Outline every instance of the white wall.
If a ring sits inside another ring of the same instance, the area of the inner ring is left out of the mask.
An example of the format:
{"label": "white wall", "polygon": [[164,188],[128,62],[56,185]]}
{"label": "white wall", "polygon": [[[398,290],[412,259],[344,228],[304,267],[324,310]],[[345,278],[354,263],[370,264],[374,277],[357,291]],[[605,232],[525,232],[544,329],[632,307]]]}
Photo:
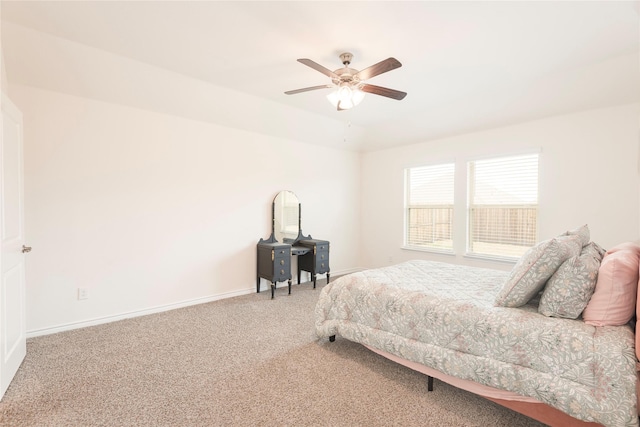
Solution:
{"label": "white wall", "polygon": [[8,83],[5,66],[4,56],[2,53],[1,48],[0,51],[0,90],[6,94],[7,93]]}
{"label": "white wall", "polygon": [[[459,163],[459,178],[464,179],[464,163],[469,158],[539,149],[541,153],[539,239],[543,239],[588,222],[594,240],[606,247],[639,237],[638,144],[639,103],[584,112],[360,155],[181,118],[13,84],[9,92],[25,116],[25,183],[27,244],[34,247],[27,260],[27,328],[31,336],[178,305],[252,292],[255,285],[255,244],[260,237],[269,237],[271,200],[279,190],[293,190],[303,202],[303,232],[331,241],[332,275],[349,272],[358,267],[375,267],[414,258],[431,259],[508,269],[511,265],[465,259],[459,243],[455,257],[402,250],[403,222],[403,168],[453,158]],[[78,287],[89,288],[90,299],[77,301]]]}
{"label": "white wall", "polygon": [[[7,94],[8,81],[7,79],[5,63],[4,52],[4,48],[2,42],[2,31],[0,31],[0,91]],[[0,30],[2,29],[2,25],[0,20]],[[2,8],[0,6],[0,18],[1,16],[1,12]]]}
{"label": "white wall", "polygon": [[[332,275],[350,271],[359,265],[359,154],[246,132],[211,124],[14,84],[10,94],[24,115],[26,230],[27,244],[34,247],[27,260],[27,331],[32,335],[113,319],[129,313],[255,291],[256,245],[259,238],[267,238],[271,230],[271,202],[277,192],[284,189],[295,191],[302,203],[303,232],[331,242]],[[78,301],[77,288],[88,287],[90,298]],[[265,303],[270,293],[264,292]]]}
{"label": "white wall", "polygon": [[[516,153],[532,149],[540,150],[539,201],[539,241],[586,223],[590,227],[592,239],[606,248],[624,241],[634,241],[639,239],[638,148],[638,118],[640,114],[640,104],[630,104],[549,118],[501,128],[365,154],[362,161],[362,259],[364,267],[375,267],[411,259],[427,259],[506,269],[511,269],[511,264],[485,262],[464,257],[465,239],[457,239],[455,257],[401,249],[403,238],[404,168],[437,162],[456,160],[456,179],[466,182],[466,161],[470,158]],[[465,215],[458,214],[455,221],[459,231],[465,229]],[[464,207],[465,195],[456,194],[457,200],[461,200]]]}

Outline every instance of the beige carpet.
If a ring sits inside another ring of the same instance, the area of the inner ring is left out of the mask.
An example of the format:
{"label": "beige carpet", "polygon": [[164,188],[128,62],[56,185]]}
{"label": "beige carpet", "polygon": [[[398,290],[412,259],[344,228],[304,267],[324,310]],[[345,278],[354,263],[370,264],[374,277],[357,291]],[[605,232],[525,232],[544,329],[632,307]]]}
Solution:
{"label": "beige carpet", "polygon": [[31,339],[27,342],[27,357],[0,404],[0,425],[5,426],[506,426],[537,426],[541,424],[476,396],[435,380],[435,391],[428,393],[426,377],[387,360],[360,346],[338,337],[334,343],[315,339],[312,313],[323,282],[314,291],[310,284],[293,285],[292,295],[288,296],[285,288],[278,289],[274,301],[266,291],[153,315]]}

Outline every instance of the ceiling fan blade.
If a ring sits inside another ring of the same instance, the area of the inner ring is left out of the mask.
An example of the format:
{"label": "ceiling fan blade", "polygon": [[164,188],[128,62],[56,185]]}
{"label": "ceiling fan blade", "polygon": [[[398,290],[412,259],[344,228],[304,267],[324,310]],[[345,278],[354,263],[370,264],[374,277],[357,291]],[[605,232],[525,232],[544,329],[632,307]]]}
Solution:
{"label": "ceiling fan blade", "polygon": [[364,84],[360,89],[364,92],[379,95],[398,100],[402,100],[408,93],[396,90],[378,86],[368,84]]}
{"label": "ceiling fan blade", "polygon": [[401,67],[402,65],[396,58],[390,57],[359,72],[354,75],[362,81],[367,80],[373,77],[378,75],[392,70]]}
{"label": "ceiling fan blade", "polygon": [[324,85],[322,85],[304,88],[294,90],[286,91],[285,94],[290,95],[308,91],[316,90],[318,89],[331,88],[335,86],[328,84]]}
{"label": "ceiling fan blade", "polygon": [[333,79],[339,79],[339,76],[332,71],[313,61],[309,59],[303,58],[302,59],[298,59],[297,61],[314,69],[320,72]]}

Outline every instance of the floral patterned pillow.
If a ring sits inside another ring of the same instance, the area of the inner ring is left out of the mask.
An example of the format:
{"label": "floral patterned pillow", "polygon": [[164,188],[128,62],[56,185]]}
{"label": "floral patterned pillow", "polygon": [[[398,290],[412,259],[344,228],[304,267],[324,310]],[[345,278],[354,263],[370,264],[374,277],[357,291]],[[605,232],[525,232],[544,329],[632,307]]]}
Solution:
{"label": "floral patterned pillow", "polygon": [[524,305],[542,289],[547,281],[564,261],[573,256],[578,255],[582,247],[579,236],[564,236],[560,238],[553,238],[539,243],[524,254],[513,268],[507,280],[498,294],[495,301],[495,306],[510,307],[519,307]]}
{"label": "floral patterned pillow", "polygon": [[584,225],[573,230],[567,231],[560,236],[578,236],[580,240],[582,248],[583,247],[590,243],[590,231],[587,224]]}
{"label": "floral patterned pillow", "polygon": [[597,243],[592,242],[583,247],[579,256],[574,256],[565,261],[552,276],[547,283],[540,301],[538,311],[545,316],[577,319],[587,305],[594,292],[599,268],[605,251]]}

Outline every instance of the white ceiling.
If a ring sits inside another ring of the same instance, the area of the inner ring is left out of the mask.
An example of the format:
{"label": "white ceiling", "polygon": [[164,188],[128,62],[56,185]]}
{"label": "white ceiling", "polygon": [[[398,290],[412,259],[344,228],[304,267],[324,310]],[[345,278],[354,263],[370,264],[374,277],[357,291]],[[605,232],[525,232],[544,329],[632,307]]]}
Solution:
{"label": "white ceiling", "polygon": [[[194,118],[298,140],[363,151],[422,141],[575,111],[640,101],[640,24],[637,1],[504,1],[320,2],[119,1],[1,1],[3,54],[9,82],[45,88]],[[342,67],[337,55],[345,51],[355,54],[351,66],[360,70],[393,55],[404,66],[371,79],[370,83],[408,92],[406,99],[399,101],[369,94],[354,110],[336,112],[324,97],[328,89],[287,96],[283,91],[329,83],[329,78],[295,60],[307,57],[332,70]]]}

